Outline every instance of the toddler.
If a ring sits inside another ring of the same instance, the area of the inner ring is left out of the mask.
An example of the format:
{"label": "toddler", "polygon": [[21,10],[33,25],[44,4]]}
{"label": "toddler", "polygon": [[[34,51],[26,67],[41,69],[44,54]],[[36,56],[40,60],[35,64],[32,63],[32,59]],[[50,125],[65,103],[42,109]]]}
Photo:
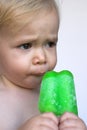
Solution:
{"label": "toddler", "polygon": [[57,60],[57,54],[56,49],[58,36],[59,22],[60,24],[59,12],[58,8],[54,0],[0,0],[0,130],[87,130],[85,123],[81,119],[75,115],[71,113],[64,113],[61,117],[57,117],[52,113],[48,113],[40,114],[37,108],[39,91],[41,80],[45,72],[50,71],[48,70],[53,70],[56,64]]}

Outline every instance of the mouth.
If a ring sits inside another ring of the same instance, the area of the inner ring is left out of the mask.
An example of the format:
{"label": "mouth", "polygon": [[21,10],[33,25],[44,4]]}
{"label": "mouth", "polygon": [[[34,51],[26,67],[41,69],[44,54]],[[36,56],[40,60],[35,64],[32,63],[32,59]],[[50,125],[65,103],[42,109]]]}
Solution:
{"label": "mouth", "polygon": [[38,71],[34,71],[32,74],[32,75],[37,76],[42,76],[48,71],[46,70],[42,70],[44,71],[40,70],[42,71],[36,70]]}
{"label": "mouth", "polygon": [[47,72],[39,72],[41,73],[38,72],[36,73],[35,73],[32,75],[38,76],[42,76]]}
{"label": "mouth", "polygon": [[35,76],[43,76],[48,70],[49,72],[49,69],[44,67],[45,68],[38,68],[31,71],[31,74]]}

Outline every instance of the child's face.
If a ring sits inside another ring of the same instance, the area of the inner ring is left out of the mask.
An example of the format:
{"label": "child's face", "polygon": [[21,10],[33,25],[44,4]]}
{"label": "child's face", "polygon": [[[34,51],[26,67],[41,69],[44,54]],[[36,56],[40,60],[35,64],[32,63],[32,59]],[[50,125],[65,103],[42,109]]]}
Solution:
{"label": "child's face", "polygon": [[41,14],[36,17],[36,16],[32,19],[31,23],[27,24],[22,30],[18,32],[15,36],[10,34],[8,30],[4,33],[3,33],[1,38],[0,39],[0,70],[4,78],[17,85],[18,86],[29,88],[34,88],[38,86],[40,84],[43,74],[47,71],[51,70],[55,67],[57,58],[56,50],[56,46],[58,33],[58,17],[56,13],[55,12],[47,13],[47,14],[42,12]]}

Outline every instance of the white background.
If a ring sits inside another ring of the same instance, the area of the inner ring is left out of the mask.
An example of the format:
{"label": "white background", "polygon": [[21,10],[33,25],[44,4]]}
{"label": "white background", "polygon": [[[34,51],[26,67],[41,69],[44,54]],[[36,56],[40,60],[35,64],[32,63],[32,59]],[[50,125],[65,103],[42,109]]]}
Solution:
{"label": "white background", "polygon": [[[57,65],[55,69],[56,71],[60,71],[66,69],[70,70],[73,73],[74,77],[75,84],[76,90],[77,100],[79,116],[84,120],[87,125],[87,0],[60,0],[61,19],[61,21],[59,33],[58,50],[58,61]],[[55,1],[59,2],[57,0]]]}

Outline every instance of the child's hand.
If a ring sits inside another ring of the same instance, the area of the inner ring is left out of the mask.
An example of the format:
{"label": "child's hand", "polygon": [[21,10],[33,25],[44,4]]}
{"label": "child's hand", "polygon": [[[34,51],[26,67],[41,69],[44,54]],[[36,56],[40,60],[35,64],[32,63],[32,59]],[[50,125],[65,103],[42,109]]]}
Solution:
{"label": "child's hand", "polygon": [[68,112],[64,114],[60,117],[60,121],[59,130],[87,130],[87,128],[84,122],[77,116],[72,113],[68,113]]}
{"label": "child's hand", "polygon": [[58,119],[54,114],[50,113],[46,113],[42,114],[38,116],[32,118],[27,121],[19,130],[58,130]]}

